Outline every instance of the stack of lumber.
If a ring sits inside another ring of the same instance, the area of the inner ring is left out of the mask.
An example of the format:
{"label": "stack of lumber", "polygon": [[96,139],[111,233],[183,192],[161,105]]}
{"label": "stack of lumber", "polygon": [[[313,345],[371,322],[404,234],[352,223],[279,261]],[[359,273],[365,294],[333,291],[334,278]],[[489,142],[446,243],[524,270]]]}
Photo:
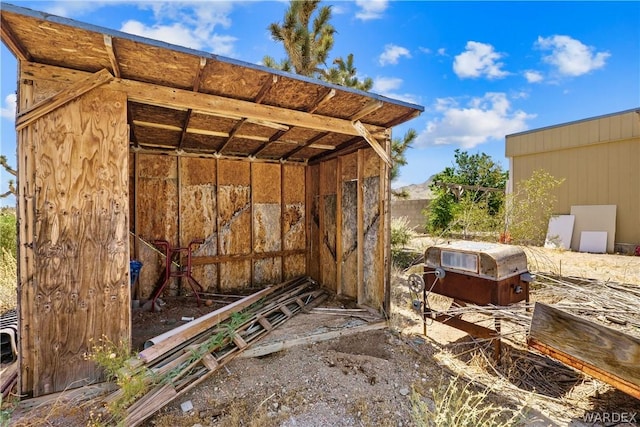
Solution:
{"label": "stack of lumber", "polygon": [[[130,360],[127,367],[120,373],[129,377],[142,378],[147,385],[146,392],[127,407],[124,424],[128,426],[137,426],[160,409],[204,380],[246,349],[251,344],[302,310],[318,305],[328,295],[309,277],[301,277],[275,286],[269,287],[198,319],[177,330],[175,334],[167,336],[145,349],[135,358]],[[122,400],[124,393],[121,389],[105,397],[104,403],[111,404]]]}

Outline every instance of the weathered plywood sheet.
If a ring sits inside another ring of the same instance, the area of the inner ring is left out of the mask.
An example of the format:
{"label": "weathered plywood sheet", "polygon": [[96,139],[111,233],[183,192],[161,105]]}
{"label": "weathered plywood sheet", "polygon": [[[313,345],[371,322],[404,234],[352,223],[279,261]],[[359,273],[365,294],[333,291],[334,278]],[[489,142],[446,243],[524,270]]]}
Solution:
{"label": "weathered plywood sheet", "polygon": [[320,229],[320,209],[321,207],[319,189],[319,177],[320,165],[308,166],[307,173],[307,186],[306,190],[307,194],[307,207],[310,212],[309,215],[307,228],[309,233],[307,246],[308,256],[307,274],[316,280],[321,281],[320,270],[320,244],[321,240]]}
{"label": "weathered plywood sheet", "polygon": [[570,247],[575,219],[575,215],[555,215],[550,218],[544,246],[546,248],[559,248],[568,250]]}
{"label": "weathered plywood sheet", "polygon": [[336,263],[336,241],[337,237],[336,232],[336,204],[337,198],[336,193],[322,196],[322,204],[320,208],[323,220],[320,247],[320,264],[322,284],[328,288],[333,290],[337,290]]}
{"label": "weathered plywood sheet", "polygon": [[29,155],[34,157],[37,168],[26,172],[35,182],[35,278],[30,299],[20,298],[21,303],[32,315],[22,318],[20,337],[23,369],[32,371],[33,384],[23,384],[22,392],[37,396],[84,385],[80,378],[92,381],[100,380],[101,370],[82,356],[102,336],[114,342],[127,341],[130,335],[130,289],[128,272],[129,252],[128,228],[129,217],[128,194],[128,138],[126,122],[126,94],[96,89],[45,116],[34,123],[32,132],[34,149]]}
{"label": "weathered plywood sheet", "polygon": [[381,233],[380,190],[380,180],[378,176],[372,176],[364,179],[363,190],[363,216],[364,238],[363,265],[364,299],[363,303],[377,309],[381,308],[384,300],[384,277],[383,240]]}
{"label": "weathered plywood sheet", "polygon": [[338,215],[342,215],[342,229],[340,235],[342,242],[341,246],[342,250],[341,258],[342,262],[341,275],[341,286],[342,294],[355,298],[357,297],[358,265],[358,247],[357,218],[358,210],[357,197],[358,181],[354,180],[350,180],[342,183],[342,208]]}
{"label": "weathered plywood sheet", "polygon": [[[205,243],[194,248],[193,256],[217,256],[217,217],[216,194],[216,159],[183,157],[179,159],[180,165],[180,245],[185,248],[192,240],[203,239]],[[192,269],[192,275],[205,288],[217,288],[217,266],[212,265],[196,266]]]}
{"label": "weathered plywood sheet", "polygon": [[257,253],[280,251],[282,242],[281,237],[281,204],[256,203],[253,207],[253,250]]}
{"label": "weathered plywood sheet", "polygon": [[284,248],[286,250],[301,250],[305,249],[306,242],[305,237],[305,206],[301,201],[300,203],[293,203],[285,205],[285,210],[283,218],[283,226]]}
{"label": "weathered plywood sheet", "polygon": [[268,285],[281,282],[282,280],[282,257],[275,257],[273,258],[259,259],[254,261],[253,281],[255,285]]}
{"label": "weathered plywood sheet", "polygon": [[302,254],[303,255],[295,255],[283,257],[283,281],[285,281],[306,274],[306,255]]}
{"label": "weathered plywood sheet", "polygon": [[283,179],[283,187],[282,192],[283,202],[286,204],[290,204],[305,203],[305,166],[284,165],[282,173],[284,174]]}
{"label": "weathered plywood sheet", "polygon": [[[218,160],[218,221],[219,255],[238,255],[242,254],[249,255],[252,251],[251,244],[252,234],[250,164],[245,162]],[[220,291],[247,288],[251,283],[251,261],[235,261],[220,263]]]}
{"label": "weathered plywood sheet", "polygon": [[[165,267],[165,262],[163,257],[153,245],[154,240],[166,240],[172,245],[176,245],[178,241],[178,202],[177,157],[171,156],[138,153],[138,176],[136,194],[137,227],[135,231],[136,235],[148,244],[139,245],[139,253],[138,260],[143,263],[138,284],[140,298],[149,298],[156,284],[160,281]],[[168,285],[168,290],[176,289],[177,282],[173,281]]]}

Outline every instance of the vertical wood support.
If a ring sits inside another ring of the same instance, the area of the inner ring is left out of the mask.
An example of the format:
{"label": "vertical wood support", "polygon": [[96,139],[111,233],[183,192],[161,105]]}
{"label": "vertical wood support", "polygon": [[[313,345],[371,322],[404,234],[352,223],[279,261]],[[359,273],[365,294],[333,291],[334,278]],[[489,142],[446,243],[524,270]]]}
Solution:
{"label": "vertical wood support", "polygon": [[[319,188],[318,195],[318,209],[319,223],[318,230],[319,240],[318,255],[321,259],[324,242],[325,224],[324,206],[325,202],[323,193],[322,188],[322,179],[324,175],[325,163],[320,163],[319,167],[318,176],[319,183],[318,188]],[[322,262],[320,262],[319,275],[319,279],[320,283],[325,283],[325,270],[322,266]]]}
{"label": "vertical wood support", "polygon": [[[254,167],[255,163],[250,162],[249,170],[250,196],[249,194],[250,206],[250,220],[249,224],[250,244],[250,254],[253,256],[255,253],[255,243],[254,228],[255,208],[254,175]],[[250,263],[250,283],[254,283],[254,277],[255,261],[251,260]]]}
{"label": "vertical wood support", "polygon": [[[383,245],[382,254],[384,262],[384,277],[382,282],[383,286],[382,292],[384,296],[383,309],[386,313],[390,313],[391,295],[391,248],[390,244],[391,240],[391,213],[390,209],[391,201],[391,197],[390,166],[384,162],[380,162],[381,166],[380,181],[380,186],[381,196],[380,200],[381,206],[381,217],[383,220],[380,225],[381,237],[383,241]],[[388,129],[386,133],[385,146],[385,150],[390,159],[391,153],[391,140],[392,136],[391,129]]]}
{"label": "vertical wood support", "polygon": [[[220,189],[220,163],[218,159],[215,160],[216,176],[215,196],[216,210],[216,254],[219,255],[221,254],[221,247],[220,230],[221,226],[220,205],[220,199],[219,195]],[[215,286],[215,292],[218,293],[221,291],[221,282],[222,262],[217,265],[216,283]]]}
{"label": "vertical wood support", "polygon": [[364,151],[361,149],[357,151],[357,303],[362,304],[366,303],[365,299],[364,278],[364,250],[365,246],[364,225],[364,218],[365,214],[364,209],[364,197],[363,193],[364,185]]}
{"label": "vertical wood support", "polygon": [[[134,162],[133,171],[134,175],[133,190],[133,194],[130,198],[130,201],[133,205],[133,232],[136,236],[138,235],[139,217],[139,210],[137,201],[138,197],[139,180],[140,166],[139,155],[137,151],[134,151],[133,158],[134,156]],[[134,236],[134,258],[137,260],[140,256],[140,239]]]}
{"label": "vertical wood support", "polygon": [[337,157],[336,186],[336,280],[337,278],[336,287],[336,294],[342,295],[344,290],[342,269],[343,265],[343,247],[342,236],[343,218],[342,199],[343,193],[342,188],[343,184],[342,167],[342,157]]}
{"label": "vertical wood support", "polygon": [[[280,224],[280,243],[281,250],[285,250],[285,215],[286,211],[285,188],[285,176],[284,163],[280,163],[280,190],[281,188],[280,197],[280,216],[279,220]],[[280,277],[279,281],[282,282],[286,276],[286,267],[285,256],[280,257],[281,262]]]}

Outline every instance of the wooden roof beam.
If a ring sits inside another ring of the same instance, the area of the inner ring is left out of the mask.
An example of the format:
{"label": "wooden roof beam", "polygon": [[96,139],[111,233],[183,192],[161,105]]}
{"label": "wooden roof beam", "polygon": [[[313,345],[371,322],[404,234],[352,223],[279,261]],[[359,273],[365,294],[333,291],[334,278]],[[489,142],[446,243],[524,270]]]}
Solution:
{"label": "wooden roof beam", "polygon": [[282,157],[283,160],[288,160],[294,155],[300,151],[310,146],[330,133],[328,132],[323,132],[313,137],[304,144],[297,147]]}
{"label": "wooden roof beam", "polygon": [[[199,66],[193,81],[193,91],[198,92],[202,77],[202,72],[206,65],[207,59],[203,57],[200,57]],[[193,111],[192,109],[188,109],[183,125],[179,143],[177,149],[182,150],[190,121]]]}
{"label": "wooden roof beam", "polygon": [[272,78],[267,80],[263,85],[256,96],[254,98],[254,102],[259,104],[262,103],[262,102],[273,85],[277,83],[278,79],[278,75],[271,75]]}
{"label": "wooden roof beam", "polygon": [[353,122],[353,126],[358,132],[367,142],[374,150],[383,161],[390,167],[392,167],[392,163],[390,157],[386,151],[374,137],[370,133],[364,126],[361,122],[357,120]]}
{"label": "wooden roof beam", "polygon": [[111,36],[104,34],[104,41],[105,49],[109,58],[111,65],[113,74],[116,78],[120,78],[121,74],[118,60],[117,59],[113,45],[113,41]]}
{"label": "wooden roof beam", "polygon": [[368,147],[368,144],[360,137],[355,137],[335,147],[333,151],[318,154],[310,158],[308,162],[311,165],[319,163],[319,162],[329,160],[334,158],[352,153],[359,149]]}
{"label": "wooden roof beam", "polygon": [[[127,92],[128,100],[167,108],[188,110],[190,108],[197,112],[224,117],[244,118],[291,126],[298,126],[319,131],[335,132],[355,136],[359,135],[349,120],[313,114],[306,112],[271,106],[213,95],[129,80],[120,78],[111,82],[110,86],[115,90],[121,90]],[[90,73],[39,64],[27,63],[25,72],[26,78],[70,82],[91,74]],[[365,124],[371,135],[383,134],[386,128],[380,126]]]}
{"label": "wooden roof beam", "polygon": [[0,22],[0,31],[2,40],[10,51],[15,55],[18,60],[23,61],[32,61],[32,57],[28,51],[24,47],[11,30],[10,26],[3,17]]}
{"label": "wooden roof beam", "polygon": [[67,88],[52,96],[38,103],[19,114],[16,123],[16,130],[20,130],[34,122],[36,120],[95,88],[111,81],[115,78],[107,69],[102,69],[94,74],[90,74]]}
{"label": "wooden roof beam", "polygon": [[379,109],[384,105],[382,101],[376,100],[375,100],[369,103],[368,104],[356,113],[351,117],[351,120],[354,121],[358,120]]}
{"label": "wooden roof beam", "polygon": [[335,89],[332,88],[322,95],[307,111],[309,113],[313,113],[322,106],[326,104],[334,97],[335,97],[336,93]]}
{"label": "wooden roof beam", "polygon": [[422,113],[418,110],[412,110],[406,114],[391,121],[385,124],[385,128],[390,128],[395,126],[398,124],[403,123],[420,115]]}
{"label": "wooden roof beam", "polygon": [[223,152],[228,146],[237,133],[244,123],[245,123],[246,119],[242,119],[237,122],[229,133],[227,140],[225,141],[218,151],[219,153],[223,153]]}
{"label": "wooden roof beam", "polygon": [[271,136],[268,141],[263,144],[256,150],[251,154],[251,156],[256,157],[274,142],[278,140],[282,135],[286,133],[286,131],[279,131],[277,132]]}

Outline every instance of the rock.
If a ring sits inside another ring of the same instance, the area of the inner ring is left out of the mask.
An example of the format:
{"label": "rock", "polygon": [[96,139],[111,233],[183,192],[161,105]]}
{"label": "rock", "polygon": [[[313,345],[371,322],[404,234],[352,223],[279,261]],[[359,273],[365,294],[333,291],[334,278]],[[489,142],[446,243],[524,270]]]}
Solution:
{"label": "rock", "polygon": [[404,387],[400,389],[399,392],[402,396],[407,396],[410,392],[409,388],[405,387]]}

